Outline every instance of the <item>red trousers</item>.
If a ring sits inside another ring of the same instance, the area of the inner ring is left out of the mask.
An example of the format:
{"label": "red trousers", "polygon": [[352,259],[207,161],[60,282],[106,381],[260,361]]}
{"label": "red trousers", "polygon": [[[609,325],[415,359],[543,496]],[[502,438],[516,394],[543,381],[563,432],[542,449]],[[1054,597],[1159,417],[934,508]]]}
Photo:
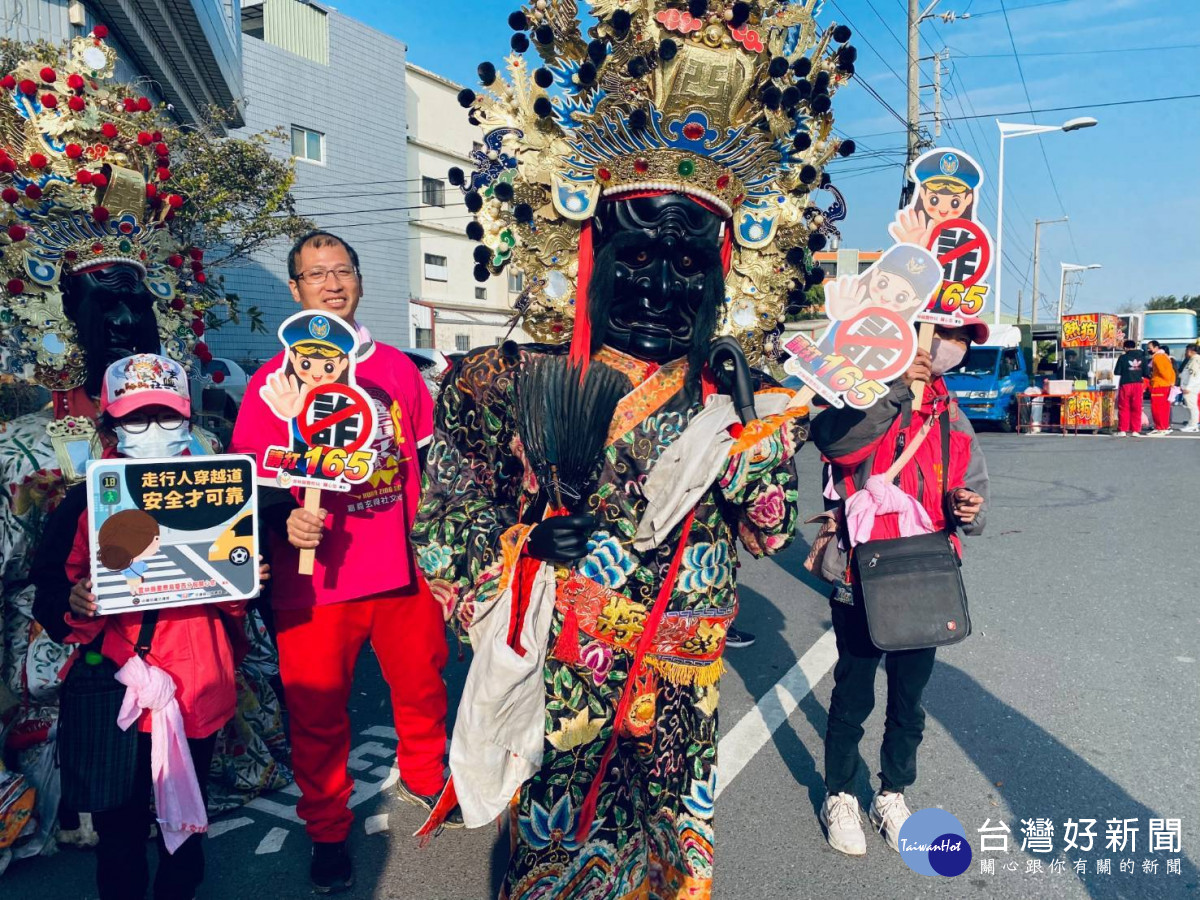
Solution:
{"label": "red trousers", "polygon": [[1138,433],[1141,429],[1143,406],[1144,387],[1143,383],[1139,382],[1134,384],[1124,384],[1120,386],[1118,393],[1118,409],[1119,431],[1125,432]]}
{"label": "red trousers", "polygon": [[1171,387],[1150,387],[1151,413],[1155,429],[1165,430],[1170,428],[1171,418],[1169,396]]}
{"label": "red trousers", "polygon": [[347,766],[351,742],[351,725],[347,707],[356,661],[365,640],[370,640],[390,690],[395,727],[398,737],[397,763],[404,783],[414,792],[427,795],[439,792],[444,783],[447,700],[442,674],[448,654],[442,610],[421,578],[417,586],[403,591],[308,609],[276,611],[281,676],[289,715],[293,768],[302,795],[296,809],[313,841],[330,842],[346,839],[354,819],[347,805],[354,785]]}

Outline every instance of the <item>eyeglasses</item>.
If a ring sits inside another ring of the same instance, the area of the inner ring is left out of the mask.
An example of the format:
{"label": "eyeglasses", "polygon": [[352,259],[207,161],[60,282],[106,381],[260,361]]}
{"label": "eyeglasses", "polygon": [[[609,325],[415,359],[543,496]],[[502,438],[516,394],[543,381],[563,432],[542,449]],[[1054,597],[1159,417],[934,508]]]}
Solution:
{"label": "eyeglasses", "polygon": [[348,281],[358,276],[358,270],[354,267],[342,266],[330,269],[316,268],[297,274],[296,280],[315,285],[323,284],[331,274],[339,283]]}
{"label": "eyeglasses", "polygon": [[174,431],[180,429],[187,420],[177,414],[169,413],[148,414],[140,413],[136,413],[123,417],[116,422],[116,426],[132,434],[144,433],[151,423],[155,423],[165,430]]}

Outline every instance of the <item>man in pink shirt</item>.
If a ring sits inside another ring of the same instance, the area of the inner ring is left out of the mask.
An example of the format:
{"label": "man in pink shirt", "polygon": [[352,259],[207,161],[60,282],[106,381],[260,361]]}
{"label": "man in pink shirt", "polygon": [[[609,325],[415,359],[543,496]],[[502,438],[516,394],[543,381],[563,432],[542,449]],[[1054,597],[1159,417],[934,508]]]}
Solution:
{"label": "man in pink shirt", "polygon": [[[303,309],[336,316],[357,330],[360,343],[355,368],[357,384],[373,399],[379,424],[373,448],[379,453],[374,474],[348,493],[322,492],[322,509],[316,516],[300,507],[300,489],[284,490],[262,464],[267,446],[289,444],[288,426],[259,395],[267,377],[281,369],[283,353],[260,368],[248,386],[231,442],[231,452],[255,454],[259,460],[260,504],[275,576],[273,595],[281,673],[289,712],[294,772],[301,794],[297,809],[313,842],[311,876],[318,893],[347,889],[354,882],[346,840],[354,818],[347,805],[353,783],[347,769],[351,735],[347,706],[355,663],[364,642],[370,640],[390,689],[397,736],[401,797],[429,809],[443,785],[447,700],[441,673],[448,656],[442,611],[415,565],[408,536],[419,500],[424,448],[432,436],[432,400],[415,366],[401,351],[373,340],[365,328],[354,321],[362,290],[357,254],[346,242],[328,232],[314,231],[298,240],[288,257],[291,292]],[[316,550],[313,576],[298,575],[299,549]]]}

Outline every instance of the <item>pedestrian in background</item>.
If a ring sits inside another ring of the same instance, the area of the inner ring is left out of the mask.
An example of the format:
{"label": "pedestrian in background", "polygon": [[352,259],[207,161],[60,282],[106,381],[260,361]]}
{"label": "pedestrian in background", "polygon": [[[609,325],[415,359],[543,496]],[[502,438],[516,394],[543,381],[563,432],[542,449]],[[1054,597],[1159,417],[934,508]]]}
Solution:
{"label": "pedestrian in background", "polygon": [[1170,393],[1176,382],[1176,371],[1169,355],[1164,347],[1158,341],[1152,340],[1148,344],[1151,352],[1149,362],[1149,369],[1151,408],[1154,430],[1150,431],[1150,436],[1164,436],[1171,433]]}
{"label": "pedestrian in background", "polygon": [[1145,355],[1133,340],[1125,340],[1124,345],[1124,353],[1118,358],[1115,369],[1115,374],[1118,380],[1118,422],[1119,430],[1116,436],[1140,436],[1144,396]]}
{"label": "pedestrian in background", "polygon": [[[357,385],[372,398],[379,427],[372,449],[377,453],[376,471],[392,476],[369,480],[347,493],[324,491],[320,513],[307,512],[298,502],[299,489],[283,490],[261,464],[268,447],[290,445],[289,424],[274,413],[260,391],[285,364],[284,352],[260,368],[249,383],[232,437],[231,452],[256,454],[259,461],[261,515],[277,579],[273,592],[281,675],[289,714],[293,769],[301,794],[297,810],[313,843],[310,877],[319,894],[343,890],[353,884],[352,864],[346,843],[355,816],[348,806],[354,783],[348,769],[352,727],[347,709],[357,658],[369,639],[389,688],[398,743],[399,797],[429,810],[444,786],[447,700],[442,674],[448,654],[443,611],[416,567],[408,535],[419,501],[422,458],[433,431],[433,401],[415,365],[399,350],[374,340],[354,315],[364,291],[356,252],[338,236],[317,230],[298,239],[287,257],[292,297],[305,310],[335,316],[357,332],[359,340],[355,369]],[[313,576],[298,575],[299,551],[316,549]]]}
{"label": "pedestrian in background", "polygon": [[1195,345],[1189,345],[1185,351],[1185,360],[1181,375],[1181,384],[1184,402],[1188,412],[1188,424],[1180,430],[1189,433],[1195,433],[1200,431],[1200,349]]}
{"label": "pedestrian in background", "polygon": [[[931,351],[919,350],[911,367],[881,400],[867,410],[829,409],[814,420],[812,438],[829,464],[832,486],[844,501],[863,488],[869,476],[886,473],[931,417],[947,417],[949,459],[944,459],[942,442],[934,430],[900,471],[897,482],[902,491],[920,502],[936,531],[951,525],[969,535],[982,532],[989,491],[986,465],[971,424],[958,408],[942,376],[962,362],[970,343],[985,344],[990,330],[976,318],[954,329],[938,326]],[[853,792],[863,725],[874,707],[876,674],[883,652],[871,641],[860,584],[853,565],[847,568],[852,588],[849,605],[840,592],[829,601],[838,652],[825,741],[825,777],[828,794],[819,815],[832,848],[855,857],[867,853],[859,803]],[[897,851],[900,828],[911,814],[902,792],[916,781],[916,756],[926,721],[920,698],[932,673],[936,647],[886,653],[887,705],[879,775],[881,784],[870,805],[870,821]],[[870,540],[897,538],[901,533],[899,512],[879,512],[872,522]],[[912,383],[927,382],[920,410],[913,410]],[[943,471],[948,494],[942,493]]]}

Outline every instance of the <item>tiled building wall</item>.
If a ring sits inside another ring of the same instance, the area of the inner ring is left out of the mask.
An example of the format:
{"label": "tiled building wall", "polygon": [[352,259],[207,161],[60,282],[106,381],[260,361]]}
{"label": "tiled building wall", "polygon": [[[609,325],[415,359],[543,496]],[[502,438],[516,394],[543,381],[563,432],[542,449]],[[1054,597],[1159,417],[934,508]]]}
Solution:
{"label": "tiled building wall", "polygon": [[[380,340],[399,346],[409,346],[409,295],[408,208],[420,194],[407,194],[405,46],[397,40],[332,11],[328,17],[330,66],[317,63],[243,34],[246,129],[239,133],[253,133],[279,126],[289,133],[292,125],[324,133],[324,164],[297,160],[297,211],[350,242],[359,253],[365,293],[357,316]],[[286,316],[297,310],[287,287],[286,243],[259,253],[251,263],[224,271],[226,290],[238,294],[243,305],[262,309],[268,333],[251,334],[247,328],[227,328],[211,335],[213,354],[251,362],[268,359],[281,349],[274,331]],[[281,155],[291,152],[287,139],[277,147]]]}

